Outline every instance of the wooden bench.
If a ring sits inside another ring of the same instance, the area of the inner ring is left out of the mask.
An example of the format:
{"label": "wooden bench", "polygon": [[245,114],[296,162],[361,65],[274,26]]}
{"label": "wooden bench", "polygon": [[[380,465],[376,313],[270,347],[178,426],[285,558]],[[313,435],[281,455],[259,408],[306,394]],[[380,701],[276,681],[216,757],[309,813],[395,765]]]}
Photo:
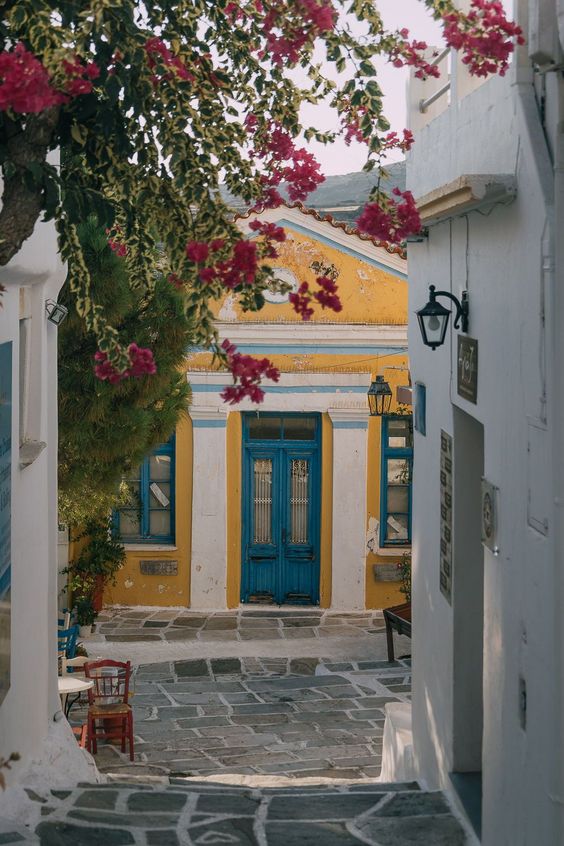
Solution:
{"label": "wooden bench", "polygon": [[401,605],[388,608],[383,610],[386,629],[388,661],[391,662],[395,661],[394,654],[393,633],[394,629],[398,634],[404,635],[411,638],[411,603],[406,603]]}

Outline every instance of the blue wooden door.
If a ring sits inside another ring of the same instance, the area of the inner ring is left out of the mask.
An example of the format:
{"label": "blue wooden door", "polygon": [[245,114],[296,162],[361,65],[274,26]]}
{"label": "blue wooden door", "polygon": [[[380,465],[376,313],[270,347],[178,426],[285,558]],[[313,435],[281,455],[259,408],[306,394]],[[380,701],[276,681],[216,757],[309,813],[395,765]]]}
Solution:
{"label": "blue wooden door", "polygon": [[244,459],[243,500],[242,601],[284,604],[317,604],[319,600],[319,529],[320,507],[319,434],[320,424],[318,416],[261,414],[245,417],[243,447]]}

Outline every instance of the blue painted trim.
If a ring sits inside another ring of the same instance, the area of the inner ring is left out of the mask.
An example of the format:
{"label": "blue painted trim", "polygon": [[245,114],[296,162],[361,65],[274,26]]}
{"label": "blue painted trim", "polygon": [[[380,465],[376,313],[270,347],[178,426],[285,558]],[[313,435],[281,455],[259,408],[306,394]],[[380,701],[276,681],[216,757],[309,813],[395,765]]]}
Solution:
{"label": "blue painted trim", "polygon": [[339,243],[327,236],[322,235],[306,227],[283,218],[276,221],[279,226],[304,234],[312,239],[325,244],[345,254],[350,255],[372,266],[382,270],[391,275],[407,281],[408,275],[395,270],[375,259],[369,257],[360,251],[354,249],[343,245]]}
{"label": "blue painted trim", "polygon": [[[266,390],[271,394],[288,394],[331,393],[353,393],[366,394],[368,390],[368,385],[364,386],[322,385],[278,386],[266,385]],[[192,393],[216,393],[225,389],[226,385],[196,384],[191,384]],[[194,421],[194,425],[200,424],[204,425],[208,425],[206,421]]]}
{"label": "blue painted trim", "polygon": [[[390,420],[397,419],[399,415],[388,415],[382,417],[381,440],[381,473],[380,496],[380,527],[379,532],[381,548],[392,548],[396,546],[407,546],[411,544],[412,536],[412,499],[413,487],[412,483],[413,461],[413,448],[388,447],[388,425]],[[407,539],[392,541],[386,539],[386,531],[388,515],[387,501],[388,497],[387,470],[387,461],[394,458],[408,458],[410,468],[408,506],[408,535]]]}
{"label": "blue painted trim", "polygon": [[[346,345],[336,346],[321,344],[257,344],[249,343],[237,345],[238,351],[247,354],[323,354],[346,355],[369,355],[373,357],[386,355],[401,354],[408,351],[408,347],[398,347],[380,346],[376,344],[361,346]],[[192,353],[210,352],[207,348],[199,346],[190,348],[187,352]]]}
{"label": "blue painted trim", "polygon": [[350,421],[333,421],[333,429],[359,429],[366,430],[368,427],[368,421]]}
{"label": "blue painted trim", "polygon": [[[208,420],[204,419],[193,419],[193,428],[226,428],[226,420],[218,420],[212,419]],[[223,390],[223,387],[219,388],[213,390]]]}
{"label": "blue painted trim", "polygon": [[[176,461],[175,440],[175,434],[173,434],[168,442],[157,447],[142,462],[139,469],[139,494],[140,500],[139,511],[141,532],[139,536],[128,535],[122,539],[124,543],[155,544],[175,544],[175,523],[176,509],[175,486],[175,465]],[[166,534],[150,534],[150,511],[163,509],[150,509],[150,458],[159,455],[167,455],[171,457],[170,468],[170,502],[167,508],[170,520],[170,532]],[[116,535],[120,536],[120,511],[113,511],[113,524]],[[124,508],[123,511],[132,510],[138,510],[135,508]]]}
{"label": "blue painted trim", "polygon": [[[260,417],[286,418],[291,417],[312,417],[316,420],[315,438],[307,441],[279,440],[250,440],[249,435],[249,421],[256,415],[252,412],[243,413],[242,456],[243,460],[242,499],[241,601],[246,603],[253,590],[253,574],[250,555],[251,547],[256,555],[264,557],[262,566],[271,568],[271,572],[264,574],[268,583],[268,591],[272,590],[276,602],[283,602],[289,587],[287,579],[289,568],[297,566],[300,556],[296,545],[282,543],[283,530],[290,531],[289,474],[291,458],[308,458],[311,462],[309,498],[313,506],[309,515],[311,544],[309,548],[315,556],[316,566],[311,569],[310,592],[313,606],[319,604],[320,578],[321,469],[320,464],[321,442],[321,417],[320,413],[304,414],[297,412],[260,412]],[[253,544],[252,492],[253,488],[252,463],[254,458],[266,458],[272,461],[272,544]]]}
{"label": "blue painted trim", "polygon": [[0,598],[4,597],[10,589],[11,585],[11,572],[10,567],[7,567],[2,575],[0,579]]}

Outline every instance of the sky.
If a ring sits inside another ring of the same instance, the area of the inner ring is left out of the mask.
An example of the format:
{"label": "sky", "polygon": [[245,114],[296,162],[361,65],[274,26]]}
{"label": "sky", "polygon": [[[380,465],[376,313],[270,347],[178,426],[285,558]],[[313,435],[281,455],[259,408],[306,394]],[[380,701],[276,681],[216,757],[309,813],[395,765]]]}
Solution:
{"label": "sky", "polygon": [[[410,37],[425,41],[431,46],[442,45],[440,25],[431,16],[421,0],[378,0],[378,7],[382,15],[386,28],[393,29],[407,27],[410,31]],[[384,93],[384,111],[391,124],[391,128],[399,132],[407,126],[406,115],[406,87],[409,73],[407,69],[397,69],[384,59],[380,59],[375,62],[378,69],[378,81]],[[325,175],[342,174],[360,171],[366,160],[366,146],[353,141],[348,148],[340,138],[334,144],[325,146],[316,142],[310,142],[307,146],[321,164],[321,170]],[[327,106],[314,107],[307,105],[302,109],[302,119],[305,126],[313,125],[322,130],[335,129],[338,124],[335,113]],[[399,153],[395,158],[400,158],[404,155]],[[393,161],[395,157],[391,156],[387,161]]]}

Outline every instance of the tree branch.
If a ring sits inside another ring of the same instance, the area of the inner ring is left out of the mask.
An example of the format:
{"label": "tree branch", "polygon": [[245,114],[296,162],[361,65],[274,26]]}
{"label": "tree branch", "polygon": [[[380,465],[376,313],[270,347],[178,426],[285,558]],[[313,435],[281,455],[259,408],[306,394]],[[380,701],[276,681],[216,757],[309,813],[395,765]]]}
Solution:
{"label": "tree branch", "polygon": [[43,207],[43,190],[41,185],[30,187],[23,178],[26,167],[33,162],[41,163],[45,162],[53,134],[59,118],[60,108],[56,106],[27,118],[24,129],[19,122],[5,118],[5,143],[8,153],[8,159],[16,168],[15,173],[4,180],[4,188],[0,213],[0,266],[6,265],[20,249],[24,241],[30,237]]}

